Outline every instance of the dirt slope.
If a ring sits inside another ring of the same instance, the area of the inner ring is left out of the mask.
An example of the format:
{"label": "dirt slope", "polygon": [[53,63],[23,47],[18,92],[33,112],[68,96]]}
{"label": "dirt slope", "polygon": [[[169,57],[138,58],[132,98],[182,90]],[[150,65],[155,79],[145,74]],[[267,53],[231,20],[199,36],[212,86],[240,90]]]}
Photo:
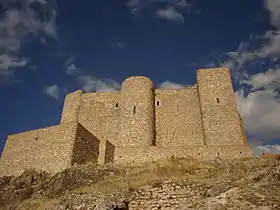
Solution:
{"label": "dirt slope", "polygon": [[0,209],[75,209],[79,210],[92,209],[96,210],[115,209],[209,209],[257,209],[261,210],[280,209],[280,161],[273,158],[257,158],[227,161],[223,160],[212,162],[202,162],[192,159],[184,159],[170,158],[172,159],[131,167],[111,166],[99,167],[90,164],[74,167],[53,176],[43,172],[27,171],[19,177],[6,177],[0,178]]}

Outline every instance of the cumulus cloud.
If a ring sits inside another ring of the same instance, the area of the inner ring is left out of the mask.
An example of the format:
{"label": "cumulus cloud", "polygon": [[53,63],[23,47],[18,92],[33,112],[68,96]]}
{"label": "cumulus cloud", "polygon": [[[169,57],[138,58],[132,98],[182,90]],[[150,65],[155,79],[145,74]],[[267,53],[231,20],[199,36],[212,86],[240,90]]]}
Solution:
{"label": "cumulus cloud", "polygon": [[7,73],[5,72],[11,68],[16,68],[25,66],[28,63],[29,59],[25,58],[20,59],[14,56],[10,56],[6,54],[2,54],[4,55],[0,55],[0,74],[3,73],[1,74]]}
{"label": "cumulus cloud", "polygon": [[57,85],[53,84],[55,85],[51,85],[44,88],[43,92],[47,95],[56,99],[57,100],[59,99],[60,95],[60,89]]}
{"label": "cumulus cloud", "polygon": [[180,84],[169,81],[165,81],[165,82],[159,84],[158,87],[158,88],[163,89],[181,89],[185,87],[185,86]]}
{"label": "cumulus cloud", "polygon": [[244,83],[251,86],[253,91],[254,90],[261,88],[263,88],[273,90],[277,90],[280,86],[280,69],[278,68],[276,69],[268,69],[267,71],[258,73],[253,75],[248,75],[248,79],[243,81],[245,82]]}
{"label": "cumulus cloud", "polygon": [[239,111],[243,118],[245,123],[245,127],[247,132],[252,135],[255,136],[263,141],[271,140],[280,136],[280,103],[279,99],[274,96],[278,93],[272,90],[262,90],[251,92],[247,95],[244,94],[244,90],[242,88],[236,92],[236,99]]}
{"label": "cumulus cloud", "polygon": [[[26,38],[31,37],[38,37],[42,35],[50,37],[56,37],[56,30],[55,21],[56,13],[45,0],[24,0],[20,1],[10,0],[2,0],[0,3],[0,7],[2,7],[4,12],[0,19],[0,49],[1,53],[0,62],[0,72],[2,76],[7,73],[2,72],[10,71],[14,71],[18,68],[23,67],[27,64],[30,58],[26,58],[18,53],[22,46],[22,43]],[[36,6],[36,10],[32,9]],[[19,4],[14,4],[16,2]]]}
{"label": "cumulus cloud", "polygon": [[66,62],[65,64],[67,65],[65,73],[68,75],[74,76],[80,87],[86,92],[111,92],[116,91],[120,89],[120,84],[117,82],[111,79],[106,79],[98,78],[89,74],[81,68],[77,67],[77,65],[73,62],[75,61],[74,57],[70,57]]}
{"label": "cumulus cloud", "polygon": [[251,75],[247,73],[247,77],[240,80],[241,88],[235,92],[236,99],[239,111],[244,121],[246,131],[251,135],[263,142],[279,138],[280,134],[280,101],[279,97],[280,81],[280,69],[269,69],[269,70]]}
{"label": "cumulus cloud", "polygon": [[136,8],[140,6],[140,4],[139,0],[130,0],[125,4],[129,7],[132,8]]}
{"label": "cumulus cloud", "polygon": [[180,0],[174,5],[181,7],[187,7],[192,5],[190,4],[185,0]]}
{"label": "cumulus cloud", "polygon": [[268,145],[258,146],[258,150],[259,148],[262,152],[266,153],[275,154],[279,154],[280,156],[280,145],[276,144],[277,145]]}
{"label": "cumulus cloud", "polygon": [[[276,0],[264,0],[264,8],[269,12],[270,16],[270,24],[275,27],[275,30],[270,30],[266,32],[263,36],[256,36],[256,40],[264,42],[259,48],[253,50],[251,49],[247,49],[248,46],[250,46],[250,43],[246,43],[242,42],[241,43],[236,52],[230,52],[226,54],[231,58],[224,62],[222,66],[228,67],[235,71],[239,71],[242,66],[246,63],[251,62],[257,59],[268,58],[274,61],[280,59],[280,1]],[[250,37],[250,41],[252,41],[253,37]]]}
{"label": "cumulus cloud", "polygon": [[127,7],[131,9],[132,13],[134,14],[157,3],[165,3],[166,8],[161,8],[157,9],[155,13],[156,17],[165,19],[177,21],[184,22],[183,12],[192,5],[187,2],[189,1],[185,0],[129,0],[126,4]]}
{"label": "cumulus cloud", "polygon": [[174,7],[168,7],[164,9],[158,9],[156,12],[157,17],[164,19],[177,21],[184,22],[184,18],[182,14],[180,12],[176,11]]}
{"label": "cumulus cloud", "polygon": [[276,0],[264,0],[264,5],[266,9],[270,12],[270,18],[271,24],[278,28],[280,28],[280,1]]}
{"label": "cumulus cloud", "polygon": [[76,65],[72,63],[73,64],[70,64],[68,65],[66,70],[66,74],[71,75],[77,75],[80,71],[80,69],[76,67]]}
{"label": "cumulus cloud", "polygon": [[124,44],[119,41],[118,40],[117,44],[119,48],[124,48],[125,47]]}
{"label": "cumulus cloud", "polygon": [[190,4],[189,4],[187,0],[130,0],[126,2],[126,6],[130,7],[131,8],[144,8],[151,5],[155,3],[162,2],[163,2],[170,5],[175,5],[179,7],[186,7],[192,5]]}
{"label": "cumulus cloud", "polygon": [[[273,31],[268,31],[262,36],[250,37],[250,42],[241,42],[236,51],[225,53],[228,59],[221,62],[219,66],[221,66],[229,68],[233,77],[239,84],[239,89],[235,93],[237,103],[239,111],[243,118],[246,130],[249,135],[250,140],[255,141],[254,147],[256,150],[260,150],[259,145],[274,139],[279,138],[280,134],[280,101],[279,97],[280,83],[280,70],[277,65],[273,68],[267,69],[263,69],[261,73],[251,74],[248,70],[248,65],[252,66],[257,63],[261,63],[261,64],[267,60],[276,61],[280,59],[280,1],[276,0],[264,0],[264,8],[268,10],[270,14],[270,22],[276,29]],[[262,42],[262,44],[258,47],[252,47],[256,45],[252,45]]]}
{"label": "cumulus cloud", "polygon": [[116,91],[120,89],[120,84],[117,82],[113,80],[109,79],[98,79],[92,76],[78,76],[78,78],[77,78],[82,87],[85,92],[93,92],[91,91],[98,92],[111,92]]}

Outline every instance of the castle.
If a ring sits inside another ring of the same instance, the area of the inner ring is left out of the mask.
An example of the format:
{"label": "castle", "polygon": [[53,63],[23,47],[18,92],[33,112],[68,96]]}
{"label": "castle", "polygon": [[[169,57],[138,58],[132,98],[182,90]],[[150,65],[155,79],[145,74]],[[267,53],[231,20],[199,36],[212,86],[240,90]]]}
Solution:
{"label": "castle", "polygon": [[252,152],[246,141],[242,120],[238,112],[229,71],[223,68],[197,70],[197,84],[180,89],[155,89],[153,82],[148,78],[140,76],[130,77],[123,81],[120,91],[110,92],[84,93],[80,90],[71,93],[66,96],[62,113],[60,124],[45,128],[25,132],[8,136],[0,163],[0,176],[11,175],[19,175],[25,170],[32,168],[52,173],[56,173],[74,165],[86,163],[90,161],[97,164],[105,164],[109,163],[120,164],[140,164],[145,162],[173,156],[183,157],[190,156],[204,160],[213,160],[217,158],[236,158],[252,156]]}

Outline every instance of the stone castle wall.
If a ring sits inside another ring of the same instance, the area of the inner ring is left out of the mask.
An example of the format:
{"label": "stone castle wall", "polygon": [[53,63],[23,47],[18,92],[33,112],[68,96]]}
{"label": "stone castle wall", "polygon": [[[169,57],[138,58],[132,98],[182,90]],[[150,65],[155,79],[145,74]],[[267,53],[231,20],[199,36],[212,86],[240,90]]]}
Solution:
{"label": "stone castle wall", "polygon": [[203,136],[203,132],[201,118],[201,114],[198,95],[196,86],[193,87],[175,90],[155,90],[155,106],[156,128],[156,145],[164,147],[187,146],[204,145]]}
{"label": "stone castle wall", "polygon": [[[244,143],[244,131],[241,119],[237,109],[229,71],[221,68],[222,69],[203,69],[197,71],[197,85],[176,90],[155,89],[152,81],[145,77],[131,77],[125,80],[122,84],[121,91],[108,93],[94,93],[82,94],[80,102],[79,108],[78,120],[83,125],[91,132],[95,134],[101,141],[110,141],[117,147],[129,147],[170,146],[186,145],[190,146],[201,145],[236,145]],[[73,114],[73,119],[76,119],[77,112],[72,107],[78,100],[73,96],[78,94],[75,92],[72,97],[75,101],[69,109],[66,101],[64,110],[68,113],[70,109]]]}
{"label": "stone castle wall", "polygon": [[238,145],[228,145],[226,146],[210,146],[184,147],[180,146],[170,147],[155,147],[143,148],[127,147],[115,148],[115,154],[114,163],[123,165],[124,164],[130,164],[128,165],[134,164],[138,165],[144,162],[149,162],[156,161],[161,159],[170,158],[173,156],[178,157],[191,157],[206,161],[214,160],[219,159],[229,159],[251,157],[252,153],[250,146]]}
{"label": "stone castle wall", "polygon": [[89,161],[97,162],[99,146],[99,140],[93,135],[86,130],[83,126],[76,122],[72,122],[49,127],[8,136],[1,159],[0,166],[0,177],[6,175],[19,175],[26,170],[32,168],[36,170],[42,170],[51,173],[56,173],[77,164],[83,164]]}
{"label": "stone castle wall", "polygon": [[[80,90],[71,93],[66,96],[61,117],[61,124],[51,127],[9,136],[0,162],[10,173],[14,167],[20,172],[25,168],[32,167],[36,169],[41,169],[52,172],[56,172],[75,164],[83,164],[90,160],[95,163],[104,164],[111,162],[123,164],[157,160],[161,158],[173,156],[193,156],[206,160],[214,159],[218,157],[225,158],[246,157],[252,155],[250,148],[246,145],[246,138],[241,117],[238,113],[231,81],[229,71],[225,69],[219,68],[217,69],[205,69],[197,71],[197,84],[190,87],[175,90],[155,89],[151,80],[145,77],[129,77],[122,84],[121,91],[100,93],[84,93]],[[32,141],[37,135],[40,141]]]}
{"label": "stone castle wall", "polygon": [[90,161],[91,162],[95,164],[99,163],[98,162],[99,154],[100,140],[90,132],[86,129],[79,123],[78,122],[76,133],[75,140],[72,151],[71,152],[72,156],[71,165],[79,164],[77,165],[85,164]]}
{"label": "stone castle wall", "polygon": [[197,70],[197,82],[202,116],[202,120],[205,140],[205,145],[237,145],[243,143],[243,138],[244,134],[241,126],[233,89],[232,85],[229,71],[221,68],[214,71],[210,69]]}
{"label": "stone castle wall", "polygon": [[49,172],[55,171],[54,172],[62,170],[67,167],[71,166],[71,153],[73,146],[77,128],[77,123],[68,123],[40,129],[29,131],[13,135],[8,136],[3,153],[1,159],[0,175],[21,174],[25,170],[29,168],[34,168],[37,170],[43,170]]}
{"label": "stone castle wall", "polygon": [[112,92],[108,93],[87,93],[82,95],[78,120],[83,126],[97,137],[101,142],[108,140],[115,145],[121,145],[117,138],[119,133],[120,121],[120,109],[118,103],[120,103],[120,96],[119,92]]}

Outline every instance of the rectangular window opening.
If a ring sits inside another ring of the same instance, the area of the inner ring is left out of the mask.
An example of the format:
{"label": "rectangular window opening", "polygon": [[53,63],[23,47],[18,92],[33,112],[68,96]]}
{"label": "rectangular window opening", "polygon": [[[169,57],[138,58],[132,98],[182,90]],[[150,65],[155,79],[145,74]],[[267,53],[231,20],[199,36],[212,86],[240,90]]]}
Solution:
{"label": "rectangular window opening", "polygon": [[116,109],[118,107],[118,103],[116,103]]}
{"label": "rectangular window opening", "polygon": [[221,103],[220,102],[219,98],[216,98],[217,103]]}
{"label": "rectangular window opening", "polygon": [[159,101],[157,101],[157,106],[159,106]]}
{"label": "rectangular window opening", "polygon": [[134,106],[133,109],[133,114],[137,113],[136,112],[136,106]]}

